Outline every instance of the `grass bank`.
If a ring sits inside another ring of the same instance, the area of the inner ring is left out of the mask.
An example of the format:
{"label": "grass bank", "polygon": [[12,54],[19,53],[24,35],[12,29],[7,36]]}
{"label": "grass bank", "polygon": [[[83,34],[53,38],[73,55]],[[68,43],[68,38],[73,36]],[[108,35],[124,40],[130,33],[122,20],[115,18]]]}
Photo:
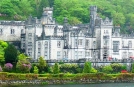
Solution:
{"label": "grass bank", "polygon": [[12,73],[4,72],[0,72],[0,84],[75,84],[77,83],[81,84],[88,83],[98,83],[115,82],[134,82],[134,74],[132,73],[124,73],[114,74],[98,73],[86,73],[72,74],[68,73],[52,74],[41,74],[25,73],[26,74],[18,73]]}

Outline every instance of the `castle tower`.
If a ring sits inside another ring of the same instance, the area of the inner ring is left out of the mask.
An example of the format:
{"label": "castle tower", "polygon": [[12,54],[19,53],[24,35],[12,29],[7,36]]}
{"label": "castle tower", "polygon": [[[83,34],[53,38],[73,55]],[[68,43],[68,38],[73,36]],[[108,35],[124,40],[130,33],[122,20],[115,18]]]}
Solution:
{"label": "castle tower", "polygon": [[64,39],[64,48],[68,48],[69,42],[68,44],[69,38],[69,27],[67,18],[64,18],[63,33]]}
{"label": "castle tower", "polygon": [[67,18],[64,18],[63,32],[64,44],[64,49],[63,53],[64,57],[62,58],[68,58],[69,52],[69,26]]}
{"label": "castle tower", "polygon": [[97,7],[95,6],[90,6],[90,33],[92,34],[92,38],[95,34],[95,22],[97,14]]}
{"label": "castle tower", "polygon": [[35,35],[36,37],[35,32],[36,34],[35,28],[36,30],[35,25],[35,21],[31,15],[27,21],[26,20],[25,29],[25,49],[26,47],[25,51],[28,56],[33,59],[35,59],[35,47],[36,49],[35,43],[36,39]]}
{"label": "castle tower", "polygon": [[53,16],[53,8],[47,7],[45,8],[43,8],[43,12],[41,20],[42,23],[45,22],[45,24],[54,24],[55,22],[56,21],[52,18]]}
{"label": "castle tower", "polygon": [[55,34],[51,32],[54,32],[55,25],[56,23],[55,24],[55,19],[53,19],[53,8],[47,7],[45,8],[43,8],[43,12],[41,20],[41,25],[42,23],[45,30],[44,29],[46,37],[47,36],[51,36]]}

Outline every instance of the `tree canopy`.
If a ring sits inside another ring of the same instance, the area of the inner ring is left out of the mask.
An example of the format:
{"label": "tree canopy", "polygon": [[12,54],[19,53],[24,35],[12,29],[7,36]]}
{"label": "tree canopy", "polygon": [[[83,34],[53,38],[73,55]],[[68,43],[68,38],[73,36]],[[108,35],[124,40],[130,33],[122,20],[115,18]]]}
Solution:
{"label": "tree canopy", "polygon": [[10,44],[9,44],[7,48],[5,50],[5,54],[4,55],[6,64],[7,63],[12,63],[13,64],[17,62],[17,52],[18,52],[14,45]]}
{"label": "tree canopy", "polygon": [[13,19],[14,20],[25,20],[30,14],[39,18],[40,18],[42,13],[43,7],[48,7],[46,6],[54,7],[54,17],[59,24],[62,24],[63,22],[63,18],[66,17],[69,19],[70,24],[75,25],[75,24],[84,23],[89,23],[89,18],[90,20],[89,13],[89,6],[94,5],[96,5],[98,8],[98,15],[103,18],[108,17],[112,19],[113,19],[114,26],[115,25],[120,25],[121,27],[121,31],[125,33],[131,33],[132,30],[134,30],[134,24],[133,26],[134,20],[133,22],[134,14],[134,0],[96,0],[0,0],[1,1],[0,6],[0,19],[9,20]]}
{"label": "tree canopy", "polygon": [[4,50],[8,47],[8,44],[5,42],[1,40],[0,41],[0,64],[3,64],[5,61],[4,54],[5,54]]}

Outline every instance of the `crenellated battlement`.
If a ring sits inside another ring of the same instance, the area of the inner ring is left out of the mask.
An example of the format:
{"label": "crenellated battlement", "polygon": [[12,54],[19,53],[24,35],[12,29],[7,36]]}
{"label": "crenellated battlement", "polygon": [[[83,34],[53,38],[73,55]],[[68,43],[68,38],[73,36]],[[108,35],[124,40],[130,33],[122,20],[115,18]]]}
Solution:
{"label": "crenellated battlement", "polygon": [[97,6],[90,6],[90,11],[97,11]]}
{"label": "crenellated battlement", "polygon": [[0,21],[0,25],[16,25],[14,26],[19,25],[24,25],[25,23],[25,21]]}
{"label": "crenellated battlement", "polygon": [[123,34],[121,35],[123,39],[124,37],[124,39],[127,38],[134,38],[134,34]]}
{"label": "crenellated battlement", "polygon": [[53,7],[51,8],[52,7],[47,7],[42,9],[44,10],[42,11],[53,11]]}

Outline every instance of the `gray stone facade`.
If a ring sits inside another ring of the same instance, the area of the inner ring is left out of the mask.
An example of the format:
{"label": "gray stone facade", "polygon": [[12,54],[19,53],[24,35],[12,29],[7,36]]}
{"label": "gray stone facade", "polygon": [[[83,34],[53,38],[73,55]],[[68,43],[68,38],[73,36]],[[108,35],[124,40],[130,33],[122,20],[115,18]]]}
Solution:
{"label": "gray stone facade", "polygon": [[53,60],[74,60],[86,58],[87,59],[109,59],[113,58],[114,59],[119,59],[134,58],[134,44],[133,46],[134,40],[134,34],[128,35],[124,35],[120,34],[120,27],[118,26],[113,26],[113,21],[108,18],[105,18],[104,20],[97,15],[97,7],[95,6],[91,6],[90,9],[90,22],[87,24],[79,24],[75,26],[71,26],[68,22],[67,18],[64,18],[64,24],[60,25],[56,23],[54,18],[53,17],[53,8],[49,8],[49,7],[43,9],[42,19],[37,19],[35,16],[34,18],[30,16],[26,21],[0,21],[0,39],[7,41],[13,42],[17,41],[21,43],[21,48],[28,56],[34,60],[36,60],[41,56],[48,60],[52,59]]}

